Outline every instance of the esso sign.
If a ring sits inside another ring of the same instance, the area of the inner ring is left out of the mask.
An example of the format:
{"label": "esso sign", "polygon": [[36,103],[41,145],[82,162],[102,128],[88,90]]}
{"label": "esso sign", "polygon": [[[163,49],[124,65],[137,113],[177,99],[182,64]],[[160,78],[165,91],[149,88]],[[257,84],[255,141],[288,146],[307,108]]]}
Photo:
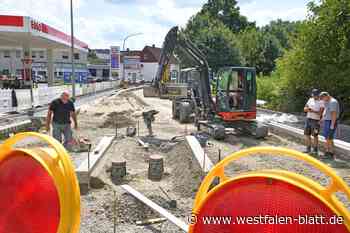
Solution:
{"label": "esso sign", "polygon": [[34,20],[31,20],[31,29],[35,31],[46,33],[48,33],[48,28],[46,24],[38,22]]}

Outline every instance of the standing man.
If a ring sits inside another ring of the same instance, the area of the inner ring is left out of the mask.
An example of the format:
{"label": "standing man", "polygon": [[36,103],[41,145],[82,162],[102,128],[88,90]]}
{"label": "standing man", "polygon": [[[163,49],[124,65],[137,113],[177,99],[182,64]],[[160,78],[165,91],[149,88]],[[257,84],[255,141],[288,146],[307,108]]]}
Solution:
{"label": "standing man", "polygon": [[[305,137],[306,149],[306,153],[312,153],[316,155],[318,155],[318,143],[319,145],[318,137],[320,130],[320,122],[322,114],[324,110],[324,106],[320,100],[319,94],[320,94],[319,90],[315,89],[313,89],[311,95],[311,97],[306,104],[303,111],[307,113],[304,133]],[[312,144],[311,136],[313,136],[313,142]],[[310,150],[313,145],[313,151]]]}
{"label": "standing man", "polygon": [[334,98],[327,92],[322,92],[320,95],[321,99],[324,103],[325,109],[323,115],[324,124],[323,133],[324,138],[325,136],[326,142],[326,148],[325,157],[329,158],[334,159],[334,141],[333,141],[336,134],[336,130],[338,125],[338,120],[340,116],[340,106],[338,101]]}
{"label": "standing man", "polygon": [[77,117],[75,112],[75,108],[73,103],[70,99],[69,92],[63,92],[60,98],[53,100],[50,105],[47,116],[46,126],[48,133],[50,130],[50,126],[52,121],[53,133],[53,137],[57,140],[62,143],[62,134],[64,137],[64,144],[63,144],[66,149],[70,149],[69,144],[73,139],[71,125],[71,118],[74,122],[74,129],[78,129]]}

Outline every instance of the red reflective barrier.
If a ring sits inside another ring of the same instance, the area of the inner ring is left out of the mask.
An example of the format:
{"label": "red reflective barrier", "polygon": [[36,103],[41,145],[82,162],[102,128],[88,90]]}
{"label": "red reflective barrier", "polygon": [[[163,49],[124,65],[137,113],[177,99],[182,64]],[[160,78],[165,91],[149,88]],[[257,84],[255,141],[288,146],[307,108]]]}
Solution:
{"label": "red reflective barrier", "polygon": [[[309,216],[308,222],[312,217],[319,216],[323,216],[325,221],[329,221],[337,218],[329,207],[314,196],[302,189],[289,183],[280,180],[262,177],[252,177],[230,181],[209,195],[205,200],[198,211],[197,222],[194,226],[191,232],[200,233],[348,233],[345,224],[331,224],[331,221],[326,224],[308,224],[302,222],[307,220],[300,217]],[[258,221],[267,221],[260,218],[265,216],[280,217],[280,220],[287,219],[293,219],[289,224],[284,224],[271,222],[267,223]],[[240,222],[249,218],[251,221],[252,217],[259,218],[256,222],[244,223]],[[227,217],[224,223],[222,217]],[[222,223],[217,223],[219,219]]]}
{"label": "red reflective barrier", "polygon": [[60,220],[60,208],[58,192],[55,184],[49,173],[36,160],[22,152],[16,151],[0,162],[0,233],[57,233]]}

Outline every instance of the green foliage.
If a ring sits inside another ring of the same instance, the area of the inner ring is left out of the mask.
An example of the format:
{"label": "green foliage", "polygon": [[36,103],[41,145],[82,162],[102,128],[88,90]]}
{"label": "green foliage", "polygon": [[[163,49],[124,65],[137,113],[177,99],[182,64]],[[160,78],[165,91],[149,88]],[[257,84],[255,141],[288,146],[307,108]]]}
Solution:
{"label": "green foliage", "polygon": [[[183,32],[206,55],[211,68],[215,71],[221,67],[242,65],[256,67],[258,72],[266,75],[271,73],[275,68],[275,60],[281,56],[285,49],[290,47],[289,39],[291,35],[295,34],[298,23],[291,23],[287,21],[277,20],[262,28],[256,28],[255,23],[248,21],[246,17],[240,14],[240,10],[235,0],[209,0],[203,6],[200,12],[191,18]],[[185,58],[181,59],[186,66],[194,65]],[[181,55],[181,50],[177,53]]]}
{"label": "green foliage", "polygon": [[275,67],[275,61],[282,53],[282,49],[279,42],[276,37],[271,34],[267,33],[255,28],[251,28],[241,33],[239,37],[239,47],[243,57],[245,66],[256,67],[257,73],[261,73],[261,72],[265,75],[270,74]]}
{"label": "green foliage", "polygon": [[233,32],[237,33],[244,29],[248,27],[255,27],[255,23],[248,22],[247,17],[240,15],[240,9],[237,5],[237,0],[209,0],[203,7],[199,15],[208,15],[210,18],[219,20],[220,21]]}
{"label": "green foliage", "polygon": [[280,99],[280,78],[278,74],[279,73],[274,72],[269,76],[258,76],[257,79],[257,95],[258,99],[264,100],[267,101],[267,107],[271,109],[279,109]]}
{"label": "green foliage", "polygon": [[192,17],[183,33],[206,55],[209,64],[212,69],[216,72],[220,67],[227,66],[234,66],[241,65],[242,58],[241,58],[236,35],[227,27],[219,20],[211,18],[209,14],[200,13],[194,17]]}
{"label": "green foliage", "polygon": [[247,18],[241,15],[236,0],[208,0],[200,12],[191,18],[183,32],[203,51],[214,71],[223,66],[236,65],[255,66],[260,75],[257,81],[258,89],[258,98],[268,101],[269,107],[285,111],[301,111],[310,93],[310,89],[316,88],[329,92],[335,97],[343,102],[345,106],[345,112],[350,116],[350,111],[346,111],[350,106],[350,84],[349,80],[350,68],[350,5],[349,0],[322,0],[318,3],[312,2],[308,4],[309,12],[308,19],[302,22],[291,22],[279,20],[273,21],[268,25],[258,28],[252,23],[248,22]]}
{"label": "green foliage", "polygon": [[88,53],[87,58],[89,63],[92,64],[101,64],[101,65],[106,63],[106,61],[97,57],[96,52],[92,50],[89,50]]}
{"label": "green foliage", "polygon": [[90,49],[88,51],[88,58],[93,59],[97,59],[98,58],[95,51]]}
{"label": "green foliage", "polygon": [[298,29],[301,24],[299,21],[295,22],[284,21],[280,19],[274,21],[272,21],[267,25],[261,28],[261,32],[262,31],[276,38],[283,49],[290,49],[291,47],[291,42],[293,38],[295,38],[298,33]]}
{"label": "green foliage", "polygon": [[307,22],[303,23],[300,27],[299,34],[293,45],[293,49],[287,52],[283,58],[278,61],[278,69],[282,78],[282,89],[289,101],[284,101],[283,105],[288,106],[291,111],[302,108],[306,98],[312,88],[318,88],[322,90],[330,92],[330,94],[344,102],[346,109],[350,107],[349,91],[350,87],[349,77],[350,69],[350,5],[348,0],[324,0],[320,6],[314,3],[308,4],[311,14]]}

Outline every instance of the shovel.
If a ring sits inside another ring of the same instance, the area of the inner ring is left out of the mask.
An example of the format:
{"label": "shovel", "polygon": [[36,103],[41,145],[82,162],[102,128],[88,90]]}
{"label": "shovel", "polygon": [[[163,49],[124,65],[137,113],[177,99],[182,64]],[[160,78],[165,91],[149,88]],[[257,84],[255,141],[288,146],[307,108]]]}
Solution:
{"label": "shovel", "polygon": [[177,201],[171,198],[165,191],[162,187],[159,187],[159,188],[168,199],[169,200],[168,203],[170,207],[170,208],[174,209],[177,208]]}

